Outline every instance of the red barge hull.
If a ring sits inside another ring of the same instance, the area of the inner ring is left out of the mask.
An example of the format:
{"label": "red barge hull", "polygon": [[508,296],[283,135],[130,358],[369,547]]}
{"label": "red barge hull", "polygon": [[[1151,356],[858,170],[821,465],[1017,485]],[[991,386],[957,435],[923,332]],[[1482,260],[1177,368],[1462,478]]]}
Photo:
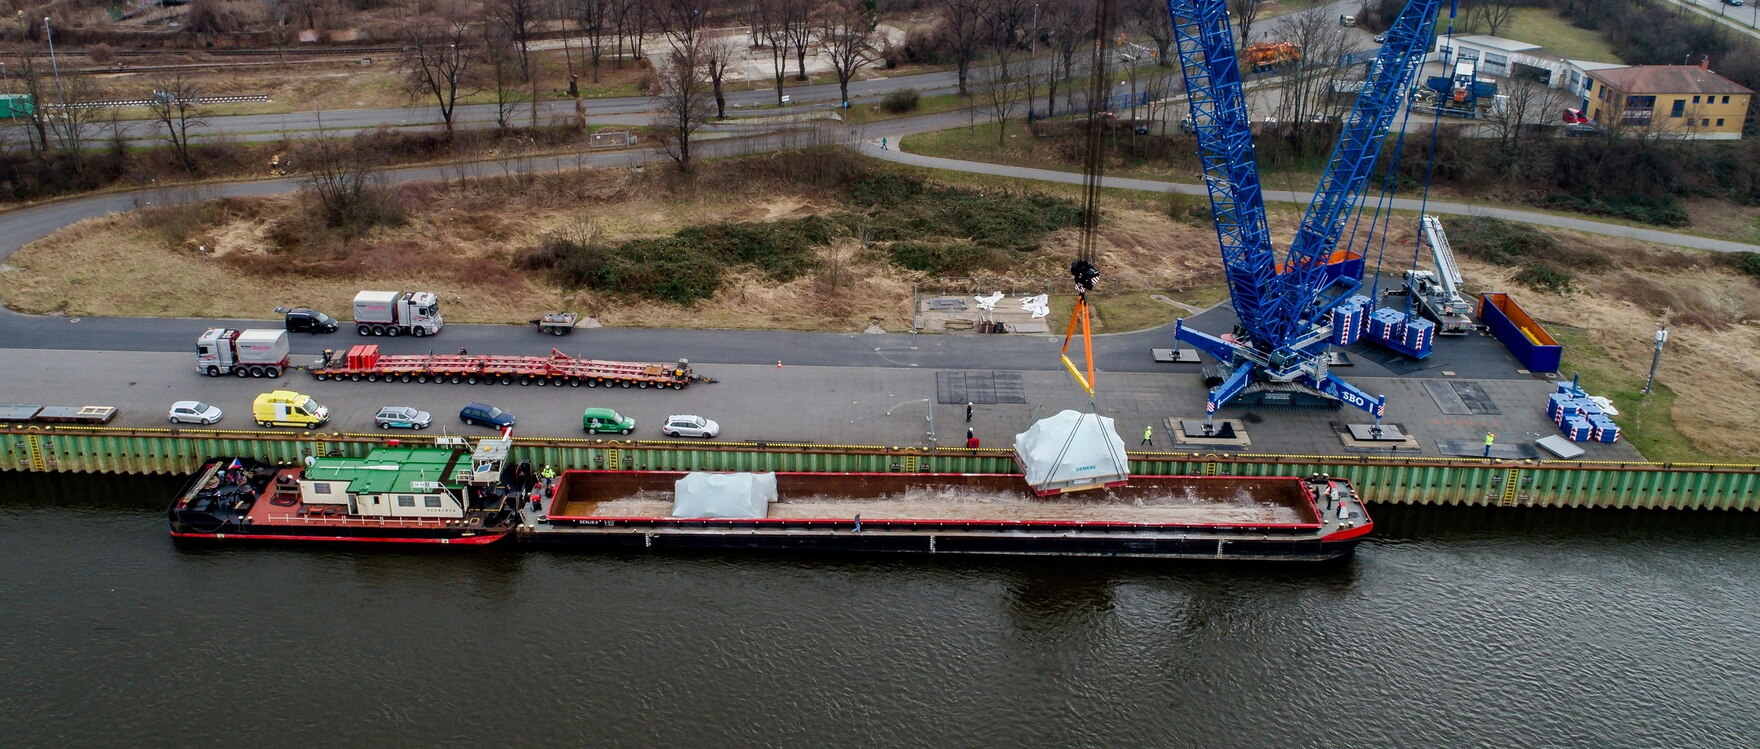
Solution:
{"label": "red barge hull", "polygon": [[1016,474],[777,473],[778,500],[759,518],[670,518],[670,491],[683,472],[623,471],[567,471],[543,517],[517,530],[521,542],[632,550],[742,550],[1125,557],[1299,561],[1324,561],[1348,556],[1374,526],[1364,504],[1348,481],[1331,477],[1271,477],[1133,476],[1125,486],[1039,498]]}

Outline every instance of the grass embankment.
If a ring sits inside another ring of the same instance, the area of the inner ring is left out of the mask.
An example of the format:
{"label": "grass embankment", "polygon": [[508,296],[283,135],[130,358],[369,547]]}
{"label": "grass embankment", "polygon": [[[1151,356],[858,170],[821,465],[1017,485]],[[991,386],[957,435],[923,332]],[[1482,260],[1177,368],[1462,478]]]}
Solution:
{"label": "grass embankment", "polygon": [[[429,288],[443,295],[449,319],[461,322],[521,322],[544,310],[570,309],[597,316],[605,325],[860,330],[877,321],[886,329],[907,330],[912,286],[950,274],[1040,278],[1062,275],[1079,242],[1079,211],[1061,190],[1035,193],[998,179],[958,182],[830,149],[704,162],[694,176],[684,179],[669,170],[572,172],[397,186],[382,197],[382,220],[350,230],[328,227],[318,207],[304,197],[243,198],[137,211],[87,221],[26,247],[12,258],[0,295],[9,307],[35,313],[263,318],[278,303],[341,309],[362,286]],[[1110,202],[1098,246],[1109,295],[1220,284],[1210,233],[1168,220],[1153,199]],[[1151,304],[1102,302],[1102,319],[1114,329],[1155,325],[1180,313],[1171,307],[1158,319]]]}
{"label": "grass embankment", "polygon": [[[1561,376],[1581,373],[1588,392],[1614,399],[1624,435],[1650,459],[1669,462],[1750,461],[1760,445],[1760,361],[1752,353],[1760,348],[1760,259],[1663,248],[1598,236],[1544,231],[1487,218],[1444,219],[1470,291],[1508,291],[1565,346]],[[1672,327],[1653,395],[1640,395],[1649,367],[1657,321],[1667,319]]]}

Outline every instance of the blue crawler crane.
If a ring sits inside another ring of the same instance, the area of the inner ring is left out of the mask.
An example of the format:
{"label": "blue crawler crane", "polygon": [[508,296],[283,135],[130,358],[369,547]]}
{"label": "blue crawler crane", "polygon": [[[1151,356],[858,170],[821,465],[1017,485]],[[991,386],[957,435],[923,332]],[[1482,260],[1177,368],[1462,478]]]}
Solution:
{"label": "blue crawler crane", "polygon": [[[1270,240],[1243,87],[1225,0],[1168,0],[1177,50],[1190,102],[1193,130],[1212,207],[1232,303],[1240,323],[1235,336],[1218,337],[1178,324],[1175,336],[1223,362],[1223,382],[1208,392],[1206,416],[1251,387],[1258,391],[1290,391],[1327,402],[1332,398],[1372,413],[1378,421],[1385,413],[1385,397],[1367,393],[1328,371],[1328,343],[1333,309],[1346,302],[1361,288],[1362,264],[1334,262],[1334,251],[1348,220],[1362,200],[1383,141],[1431,41],[1442,0],[1410,0],[1389,29],[1286,257],[1280,263]],[[1452,19],[1456,0],[1449,0]]]}

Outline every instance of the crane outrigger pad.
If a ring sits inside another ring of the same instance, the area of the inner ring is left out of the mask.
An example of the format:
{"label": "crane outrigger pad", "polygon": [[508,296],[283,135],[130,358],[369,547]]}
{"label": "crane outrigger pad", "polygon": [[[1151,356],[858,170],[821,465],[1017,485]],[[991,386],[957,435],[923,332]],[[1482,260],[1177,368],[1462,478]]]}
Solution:
{"label": "crane outrigger pad", "polygon": [[1124,485],[1129,480],[1129,464],[1122,439],[1118,436],[1113,419],[1096,414],[1066,410],[1038,422],[1015,438],[1015,459],[1025,475],[1026,481],[1039,496]]}

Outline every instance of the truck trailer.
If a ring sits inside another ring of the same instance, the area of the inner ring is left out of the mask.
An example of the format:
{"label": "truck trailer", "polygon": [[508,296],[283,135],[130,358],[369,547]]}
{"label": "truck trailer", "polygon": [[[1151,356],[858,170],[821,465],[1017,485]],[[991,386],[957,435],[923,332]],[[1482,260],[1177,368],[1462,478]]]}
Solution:
{"label": "truck trailer", "polygon": [[443,320],[437,295],[430,292],[362,291],[354,298],[353,305],[357,333],[362,336],[398,336],[406,333],[418,337],[437,334],[443,328]]}
{"label": "truck trailer", "polygon": [[692,381],[714,382],[712,378],[696,375],[685,358],[673,364],[610,361],[571,357],[553,348],[549,356],[514,356],[434,354],[396,355],[381,354],[376,344],[355,345],[340,358],[327,358],[311,372],[317,380],[326,380],[479,383],[603,387],[624,387],[681,389]]}
{"label": "truck trailer", "polygon": [[199,373],[214,377],[230,373],[240,377],[262,377],[277,378],[288,368],[289,350],[288,336],[286,330],[210,328],[199,337],[196,369]]}

